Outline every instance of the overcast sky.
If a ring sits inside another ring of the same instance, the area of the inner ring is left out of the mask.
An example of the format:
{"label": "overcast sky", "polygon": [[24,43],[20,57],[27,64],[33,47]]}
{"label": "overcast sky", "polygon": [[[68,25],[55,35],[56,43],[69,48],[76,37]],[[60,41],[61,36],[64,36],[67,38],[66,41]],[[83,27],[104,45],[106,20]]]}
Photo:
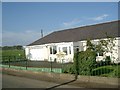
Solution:
{"label": "overcast sky", "polygon": [[118,3],[116,2],[83,2],[78,2],[74,3],[66,2],[67,3],[63,2],[62,3],[58,2],[54,3],[54,2],[30,2],[18,2],[14,3],[10,2],[3,2],[2,5],[2,41],[3,39],[2,45],[26,45],[33,42],[41,37],[40,33],[41,29],[43,30],[44,34],[44,36],[54,31],[62,30],[64,29],[77,27],[95,24],[104,22],[113,21],[118,19]]}

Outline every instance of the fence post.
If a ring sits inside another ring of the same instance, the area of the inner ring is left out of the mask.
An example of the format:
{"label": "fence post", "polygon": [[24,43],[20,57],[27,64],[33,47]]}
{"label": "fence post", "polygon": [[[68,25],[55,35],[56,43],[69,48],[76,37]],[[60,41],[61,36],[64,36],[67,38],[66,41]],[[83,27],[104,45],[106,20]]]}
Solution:
{"label": "fence post", "polygon": [[76,59],[75,67],[76,71],[75,74],[75,79],[79,78],[78,77],[79,72],[78,74],[79,70],[78,63],[78,59],[79,49],[77,47],[76,52],[76,57],[75,61]]}
{"label": "fence post", "polygon": [[9,57],[9,69],[10,67],[10,55]]}
{"label": "fence post", "polygon": [[26,58],[26,71],[27,69],[27,62],[28,60]]}
{"label": "fence post", "polygon": [[51,73],[52,71],[52,60],[51,62]]}
{"label": "fence post", "polygon": [[63,72],[63,58],[62,60],[62,74]]}

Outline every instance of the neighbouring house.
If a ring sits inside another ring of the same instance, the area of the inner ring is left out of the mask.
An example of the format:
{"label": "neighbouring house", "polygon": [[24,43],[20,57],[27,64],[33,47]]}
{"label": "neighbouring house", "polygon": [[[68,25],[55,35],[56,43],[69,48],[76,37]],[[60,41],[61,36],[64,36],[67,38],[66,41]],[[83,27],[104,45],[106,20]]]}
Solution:
{"label": "neighbouring house", "polygon": [[[79,51],[83,51],[86,50],[86,45],[87,39],[91,39],[93,43],[97,44],[97,42],[101,39],[107,39],[106,34],[107,32],[107,35],[112,37],[116,38],[115,43],[115,47],[114,45],[115,50],[111,50],[114,52],[112,54],[108,53],[106,54],[108,55],[112,58],[112,62],[113,61],[116,63],[120,62],[120,58],[119,54],[120,50],[120,46],[118,46],[120,43],[120,36],[118,32],[118,30],[119,24],[118,26],[119,20],[116,21],[114,21],[97,24],[93,25],[85,26],[74,28],[68,29],[66,30],[56,31],[47,35],[42,38],[41,38],[30,44],[25,47],[26,56],[29,60],[42,61],[53,61],[66,63],[69,62],[73,62],[74,53],[75,53],[77,48],[79,48]],[[103,55],[98,54],[97,61],[102,60]],[[61,53],[62,53],[62,57],[59,57]],[[114,59],[113,57],[114,55]]]}

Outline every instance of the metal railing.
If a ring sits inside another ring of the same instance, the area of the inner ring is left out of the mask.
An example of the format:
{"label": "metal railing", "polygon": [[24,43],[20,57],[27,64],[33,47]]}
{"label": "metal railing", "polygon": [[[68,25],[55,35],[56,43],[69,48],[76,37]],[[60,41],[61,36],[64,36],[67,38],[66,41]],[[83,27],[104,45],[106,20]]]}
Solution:
{"label": "metal railing", "polygon": [[[17,57],[13,56],[5,57],[6,56],[2,57],[1,66],[4,68],[10,68],[22,70],[29,70],[36,71],[45,72],[60,73],[66,73],[75,74],[76,80],[78,75],[93,76],[108,77],[120,77],[120,72],[119,70],[120,64],[118,64],[112,63],[108,61],[109,62],[100,61],[102,62],[97,62],[92,70],[91,70],[89,75],[85,73],[80,72],[82,71],[77,71],[79,68],[74,68],[70,66],[73,66],[73,63],[66,63],[68,64],[60,63],[53,62],[41,61],[31,61],[26,59],[22,57]],[[78,64],[76,61],[76,67],[78,66]],[[88,70],[84,71],[84,72],[88,72],[86,71]],[[68,66],[70,67],[66,67],[67,66]]]}

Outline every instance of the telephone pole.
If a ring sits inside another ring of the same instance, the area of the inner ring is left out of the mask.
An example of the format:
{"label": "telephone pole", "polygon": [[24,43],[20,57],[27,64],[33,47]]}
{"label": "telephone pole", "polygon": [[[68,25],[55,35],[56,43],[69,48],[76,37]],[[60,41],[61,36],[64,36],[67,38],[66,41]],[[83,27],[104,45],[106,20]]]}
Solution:
{"label": "telephone pole", "polygon": [[41,28],[41,39],[43,36],[43,30]]}

